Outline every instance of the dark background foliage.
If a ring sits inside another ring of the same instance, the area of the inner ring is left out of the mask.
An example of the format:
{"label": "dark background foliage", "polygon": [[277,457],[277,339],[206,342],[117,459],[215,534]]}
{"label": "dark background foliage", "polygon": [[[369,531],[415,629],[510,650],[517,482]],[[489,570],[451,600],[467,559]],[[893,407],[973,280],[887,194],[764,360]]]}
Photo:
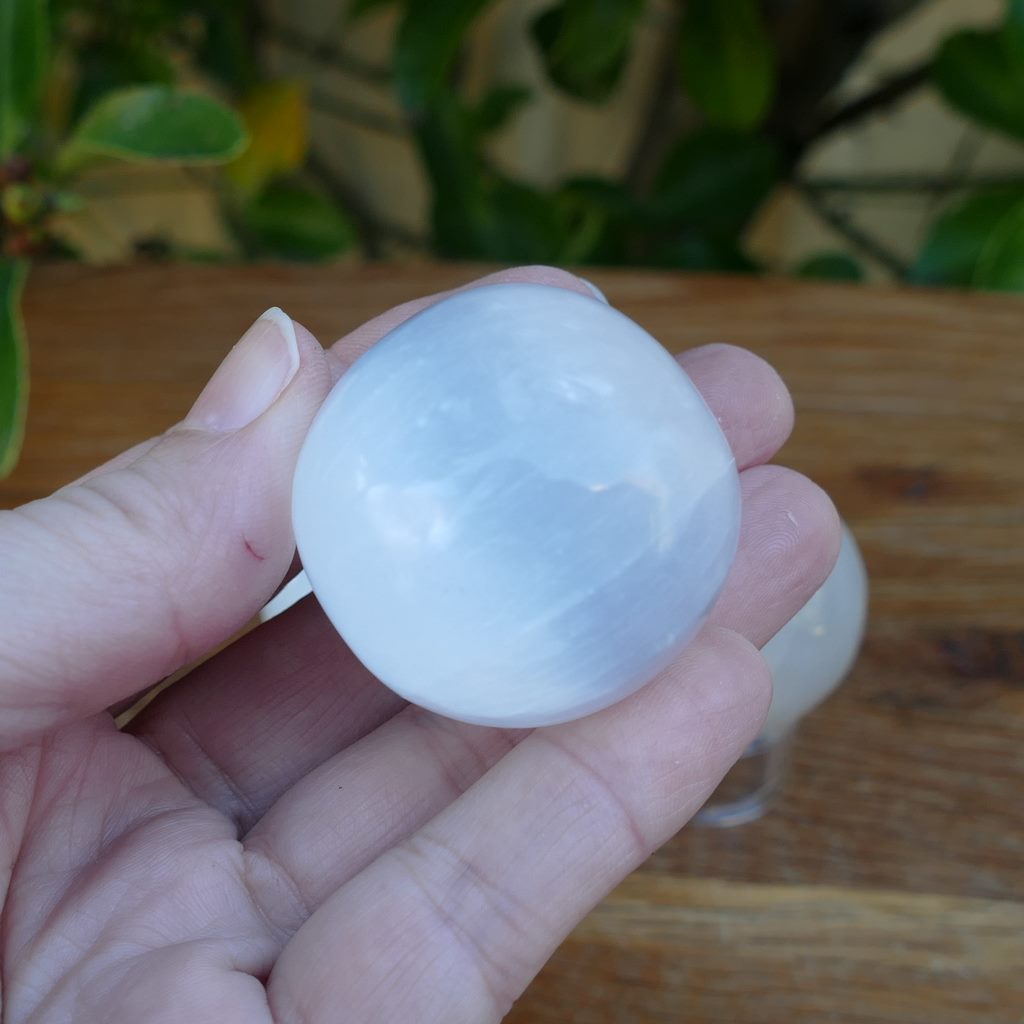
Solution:
{"label": "dark background foliage", "polygon": [[[362,0],[341,7],[335,32],[316,39],[275,21],[258,3],[233,0],[1,0],[0,19],[0,466],[9,468],[18,450],[26,390],[24,343],[17,308],[28,260],[78,255],[59,225],[91,202],[87,171],[113,161],[182,165],[215,189],[237,258],[319,260],[356,252],[369,259],[415,248],[440,258],[662,267],[693,271],[784,272],[849,282],[862,279],[865,263],[903,282],[1024,291],[1024,181],[949,177],[821,180],[806,174],[804,157],[815,143],[923,88],[935,90],[960,115],[989,131],[1024,143],[1024,0],[1007,0],[1000,24],[952,33],[931,56],[852,98],[837,103],[835,86],[875,37],[918,4],[913,0],[690,0],[654,5],[646,0],[556,0],[533,19],[527,31],[551,85],[583,104],[602,109],[620,90],[638,28],[657,9],[660,42],[653,87],[628,159],[617,177],[571,176],[546,187],[513,176],[493,158],[492,140],[535,99],[525,83],[499,80],[481,97],[465,88],[463,49],[493,0]],[[374,212],[353,182],[342,180],[308,134],[311,108],[412,140],[430,192],[430,229],[421,238]],[[785,184],[844,239],[844,251],[817,253],[795,267],[762,267],[743,244],[749,224],[768,196]],[[909,261],[852,221],[840,199],[854,190],[929,190],[941,201],[918,255]],[[339,67],[368,87],[396,96],[400,117],[386,116],[354,100],[322,97],[309,82],[275,76],[266,58],[270,44],[305,56],[319,67]],[[389,61],[376,64],[347,45],[352,25],[389,8],[395,25]],[[211,254],[177,251],[164,238],[138,238],[140,256],[207,258]]]}

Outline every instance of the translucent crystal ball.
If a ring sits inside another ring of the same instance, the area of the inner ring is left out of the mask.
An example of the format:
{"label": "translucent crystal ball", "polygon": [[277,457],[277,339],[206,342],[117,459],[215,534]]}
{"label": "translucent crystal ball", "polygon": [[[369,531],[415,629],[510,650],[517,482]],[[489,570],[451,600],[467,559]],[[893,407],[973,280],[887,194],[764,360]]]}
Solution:
{"label": "translucent crystal ball", "polygon": [[694,636],[720,591],[734,556],[740,523],[739,483],[732,454],[714,416],[677,362],[640,327],[596,298],[541,285],[501,284],[458,293],[411,318],[360,358],[335,386],[312,425],[298,461],[293,490],[293,520],[298,549],[314,592],[332,623],[370,671],[407,700],[456,719],[500,726],[537,726],[575,718],[612,704],[642,686],[670,662]]}
{"label": "translucent crystal ball", "polygon": [[842,527],[842,540],[837,562],[825,582],[788,624],[765,645],[762,652],[772,672],[774,683],[772,703],[760,737],[774,743],[783,736],[803,717],[835,690],[851,669],[861,646],[866,624],[869,592],[867,573],[858,545],[846,523]]}

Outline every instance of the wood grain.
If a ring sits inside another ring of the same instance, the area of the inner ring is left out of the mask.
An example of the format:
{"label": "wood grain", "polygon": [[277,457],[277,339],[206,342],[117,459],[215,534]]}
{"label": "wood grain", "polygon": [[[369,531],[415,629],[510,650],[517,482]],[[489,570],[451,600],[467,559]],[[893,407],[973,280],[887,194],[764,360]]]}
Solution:
{"label": "wood grain", "polygon": [[[850,1024],[951,1024],[1018,1020],[1010,1006],[1019,998],[1020,943],[1024,928],[1024,907],[1013,903],[926,895],[795,885],[761,885],[636,874],[617,890],[579,927],[510,1018],[510,1024],[623,1024],[688,1021],[811,1024],[835,1020]],[[570,1004],[563,993],[568,979],[577,998]],[[985,989],[970,983],[984,977]]]}
{"label": "wood grain", "polygon": [[[776,811],[760,823],[730,831],[684,830],[579,927],[509,1018],[517,1024],[651,1022],[755,1024],[833,1021],[879,1024],[1020,1024],[1024,1019],[1024,652],[1024,301],[1001,297],[627,272],[592,275],[613,301],[673,350],[716,340],[749,346],[779,367],[795,395],[799,426],[780,460],[810,474],[830,492],[862,544],[872,582],[870,627],[863,655],[844,689],[801,728],[791,780]],[[53,267],[34,272],[26,299],[34,386],[25,458],[12,478],[0,485],[0,507],[38,497],[181,417],[226,349],[267,305],[279,304],[328,341],[397,302],[468,281],[481,269],[449,265],[353,269],[148,267],[112,270]]]}

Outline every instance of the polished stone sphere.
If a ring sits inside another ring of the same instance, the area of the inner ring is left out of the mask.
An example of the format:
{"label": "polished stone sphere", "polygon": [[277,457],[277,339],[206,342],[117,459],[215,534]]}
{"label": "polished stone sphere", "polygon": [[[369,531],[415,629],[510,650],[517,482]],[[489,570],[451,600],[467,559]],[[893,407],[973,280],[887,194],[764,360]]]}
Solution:
{"label": "polished stone sphere", "polygon": [[672,661],[696,633],[720,591],[735,554],[740,520],[739,484],[733,456],[717,421],[677,362],[639,326],[596,298],[542,285],[500,284],[459,292],[409,319],[360,358],[335,386],[312,425],[298,461],[293,490],[293,520],[298,549],[315,595],[337,630],[371,672],[408,701],[463,721],[506,726],[537,726],[576,718],[611,704],[636,690]]}
{"label": "polished stone sphere", "polygon": [[837,562],[826,580],[799,612],[765,645],[762,652],[772,672],[774,682],[772,703],[760,737],[771,744],[789,733],[796,723],[835,690],[850,670],[860,649],[866,625],[868,602],[868,577],[857,543],[848,526],[843,523],[842,540]]}

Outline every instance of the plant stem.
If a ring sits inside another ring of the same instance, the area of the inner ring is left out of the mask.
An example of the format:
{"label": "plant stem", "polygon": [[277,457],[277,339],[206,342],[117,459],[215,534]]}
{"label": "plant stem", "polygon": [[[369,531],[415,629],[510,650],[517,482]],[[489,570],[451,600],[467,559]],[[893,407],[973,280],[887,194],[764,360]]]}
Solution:
{"label": "plant stem", "polygon": [[809,179],[799,183],[800,188],[819,193],[939,193],[987,188],[1017,187],[1024,188],[1024,175],[990,175],[965,178],[955,175],[906,175],[896,174],[845,178],[839,177],[825,177]]}
{"label": "plant stem", "polygon": [[310,93],[310,103],[313,108],[325,114],[366,129],[391,136],[403,137],[407,134],[405,124],[401,119],[377,112],[353,103],[321,90],[315,89]]}
{"label": "plant stem", "polygon": [[825,222],[865,255],[873,259],[892,273],[898,280],[903,281],[909,277],[910,267],[901,257],[891,251],[881,242],[857,226],[849,215],[828,205],[816,190],[797,183],[796,187],[798,192],[813,211]]}
{"label": "plant stem", "polygon": [[983,135],[969,123],[962,127],[961,133],[945,165],[945,176],[950,180],[947,188],[929,192],[925,208],[929,221],[940,205],[963,187],[968,182],[971,169],[974,165],[983,143]]}
{"label": "plant stem", "polygon": [[842,127],[860,120],[869,114],[888,107],[925,85],[929,80],[931,72],[931,62],[924,62],[887,79],[878,86],[834,111],[812,126],[801,141],[802,148]]}
{"label": "plant stem", "polygon": [[344,181],[323,155],[314,150],[309,153],[306,166],[309,173],[334,201],[351,216],[359,233],[365,254],[370,260],[383,258],[383,242],[390,241],[424,252],[430,250],[428,241],[402,225],[379,218],[356,188]]}
{"label": "plant stem", "polygon": [[390,85],[392,75],[388,67],[375,64],[345,50],[334,40],[329,37],[319,40],[311,39],[301,32],[287,25],[277,22],[266,25],[266,35],[268,39],[321,64],[328,64],[342,72],[371,84],[381,86]]}
{"label": "plant stem", "polygon": [[631,153],[625,175],[626,186],[632,194],[641,195],[651,189],[657,169],[667,149],[674,140],[675,133],[672,129],[673,116],[679,96],[676,62],[677,12],[665,16],[665,25],[661,27],[661,49],[658,57],[659,65],[641,130]]}

